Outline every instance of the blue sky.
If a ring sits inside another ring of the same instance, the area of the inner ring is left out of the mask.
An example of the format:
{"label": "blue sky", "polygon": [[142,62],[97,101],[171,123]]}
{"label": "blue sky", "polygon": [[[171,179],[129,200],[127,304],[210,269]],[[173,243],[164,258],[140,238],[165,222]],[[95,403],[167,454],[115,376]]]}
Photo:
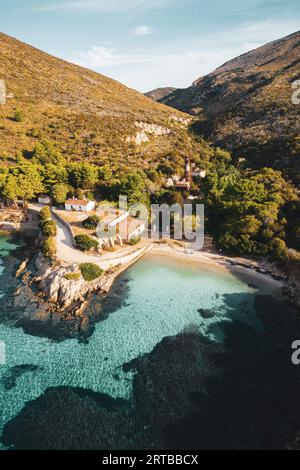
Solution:
{"label": "blue sky", "polygon": [[0,0],[0,30],[21,40],[59,57],[66,59],[105,74],[141,91],[147,91],[160,86],[187,87],[198,77],[210,72],[230,59],[265,43],[299,30],[300,18],[300,0],[87,0]]}

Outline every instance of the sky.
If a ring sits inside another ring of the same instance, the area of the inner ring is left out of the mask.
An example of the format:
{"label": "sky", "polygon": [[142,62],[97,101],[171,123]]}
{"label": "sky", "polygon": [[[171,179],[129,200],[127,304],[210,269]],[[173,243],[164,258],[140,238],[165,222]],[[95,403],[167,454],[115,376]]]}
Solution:
{"label": "sky", "polygon": [[0,0],[0,31],[12,36],[56,56],[94,70],[143,92],[159,87],[171,86],[182,88],[190,86],[192,82],[201,76],[211,72],[226,61],[266,43],[292,33],[300,29],[300,0]]}

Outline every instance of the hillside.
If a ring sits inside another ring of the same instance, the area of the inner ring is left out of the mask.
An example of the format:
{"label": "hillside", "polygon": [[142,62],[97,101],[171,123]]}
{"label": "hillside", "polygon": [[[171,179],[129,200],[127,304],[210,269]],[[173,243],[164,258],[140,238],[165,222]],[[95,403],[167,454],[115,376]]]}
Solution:
{"label": "hillside", "polygon": [[[86,160],[101,164],[108,162],[112,165],[130,165],[137,168],[144,166],[179,147],[179,141],[190,141],[186,128],[179,119],[183,114],[160,104],[155,103],[141,94],[107,77],[51,56],[4,34],[0,34],[0,80],[5,80],[7,92],[6,104],[0,106],[0,155],[6,161],[14,158],[17,150],[30,153],[38,140],[45,139],[54,142],[69,160]],[[147,130],[146,124],[154,125]],[[16,120],[16,113],[22,117]]]}
{"label": "hillside", "polygon": [[300,31],[291,35],[263,46],[230,61],[217,69],[212,73],[196,80],[190,88],[183,90],[176,90],[172,93],[159,100],[165,104],[199,117],[198,123],[193,127],[199,133],[212,140],[214,144],[233,150],[236,156],[245,157],[249,160],[248,164],[260,167],[264,165],[269,165],[278,168],[288,168],[291,174],[300,181],[299,105],[292,104],[292,83],[300,77],[299,67],[300,45]]}
{"label": "hillside", "polygon": [[145,94],[145,95],[155,101],[159,101],[167,98],[170,94],[175,92],[177,89],[173,87],[164,87],[166,88],[161,87],[163,88],[158,88],[146,93]]}

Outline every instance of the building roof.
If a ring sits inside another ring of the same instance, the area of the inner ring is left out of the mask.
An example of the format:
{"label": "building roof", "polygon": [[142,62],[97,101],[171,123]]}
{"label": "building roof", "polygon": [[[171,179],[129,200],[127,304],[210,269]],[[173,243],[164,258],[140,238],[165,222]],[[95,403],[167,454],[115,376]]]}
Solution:
{"label": "building roof", "polygon": [[100,206],[99,208],[98,206],[98,213],[101,218],[102,218],[102,222],[108,225],[110,224],[117,223],[119,219],[129,215],[129,212],[127,211],[120,210],[112,207],[108,211],[106,207],[105,208]]}
{"label": "building roof", "polygon": [[94,202],[87,199],[81,199],[83,200],[75,199],[69,199],[65,201],[65,204],[71,205],[86,206],[91,202]]}
{"label": "building roof", "polygon": [[118,226],[118,232],[120,236],[124,239],[130,237],[132,233],[134,233],[137,229],[141,228],[145,228],[145,222],[143,222],[131,216],[130,216],[125,220],[120,222]]}
{"label": "building roof", "polygon": [[189,185],[191,184],[187,181],[180,181],[176,183],[176,187],[181,187],[183,188],[191,186]]}

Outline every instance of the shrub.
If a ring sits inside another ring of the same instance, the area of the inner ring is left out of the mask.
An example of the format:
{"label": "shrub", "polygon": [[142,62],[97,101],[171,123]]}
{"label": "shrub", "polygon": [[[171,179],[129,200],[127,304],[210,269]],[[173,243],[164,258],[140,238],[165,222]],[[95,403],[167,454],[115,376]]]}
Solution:
{"label": "shrub", "polygon": [[83,251],[88,251],[92,249],[97,249],[99,245],[98,241],[85,234],[80,234],[75,237],[75,241],[76,247]]}
{"label": "shrub", "polygon": [[24,118],[22,111],[19,109],[18,108],[15,112],[14,116],[14,120],[17,122],[21,122],[25,119]]}
{"label": "shrub", "polygon": [[274,238],[270,243],[270,248],[271,252],[276,260],[281,261],[286,261],[288,258],[288,250],[285,241],[280,239],[281,238]]}
{"label": "shrub", "polygon": [[79,272],[73,272],[69,273],[66,273],[64,276],[65,279],[70,281],[75,280],[79,280],[81,277],[81,273]]}
{"label": "shrub", "polygon": [[55,238],[51,237],[49,237],[44,239],[41,249],[43,254],[46,258],[53,259],[55,258],[57,249],[56,245],[56,241]]}
{"label": "shrub", "polygon": [[80,267],[81,273],[85,281],[92,281],[99,278],[102,274],[103,272],[101,268],[97,265],[92,263],[82,263],[84,264],[80,264]]}
{"label": "shrub", "polygon": [[82,224],[84,228],[92,230],[92,229],[96,229],[96,228],[100,221],[100,219],[97,215],[94,215],[90,216],[82,222]]}
{"label": "shrub", "polygon": [[47,221],[50,220],[51,220],[51,212],[49,207],[47,206],[46,206],[42,208],[39,214],[39,218],[40,224],[42,224]]}
{"label": "shrub", "polygon": [[55,222],[52,220],[47,220],[42,224],[41,231],[42,229],[42,234],[47,237],[52,236],[56,236],[57,232],[57,228]]}
{"label": "shrub", "polygon": [[140,242],[141,238],[139,237],[134,237],[127,241],[128,244],[133,246],[134,245],[138,244]]}

